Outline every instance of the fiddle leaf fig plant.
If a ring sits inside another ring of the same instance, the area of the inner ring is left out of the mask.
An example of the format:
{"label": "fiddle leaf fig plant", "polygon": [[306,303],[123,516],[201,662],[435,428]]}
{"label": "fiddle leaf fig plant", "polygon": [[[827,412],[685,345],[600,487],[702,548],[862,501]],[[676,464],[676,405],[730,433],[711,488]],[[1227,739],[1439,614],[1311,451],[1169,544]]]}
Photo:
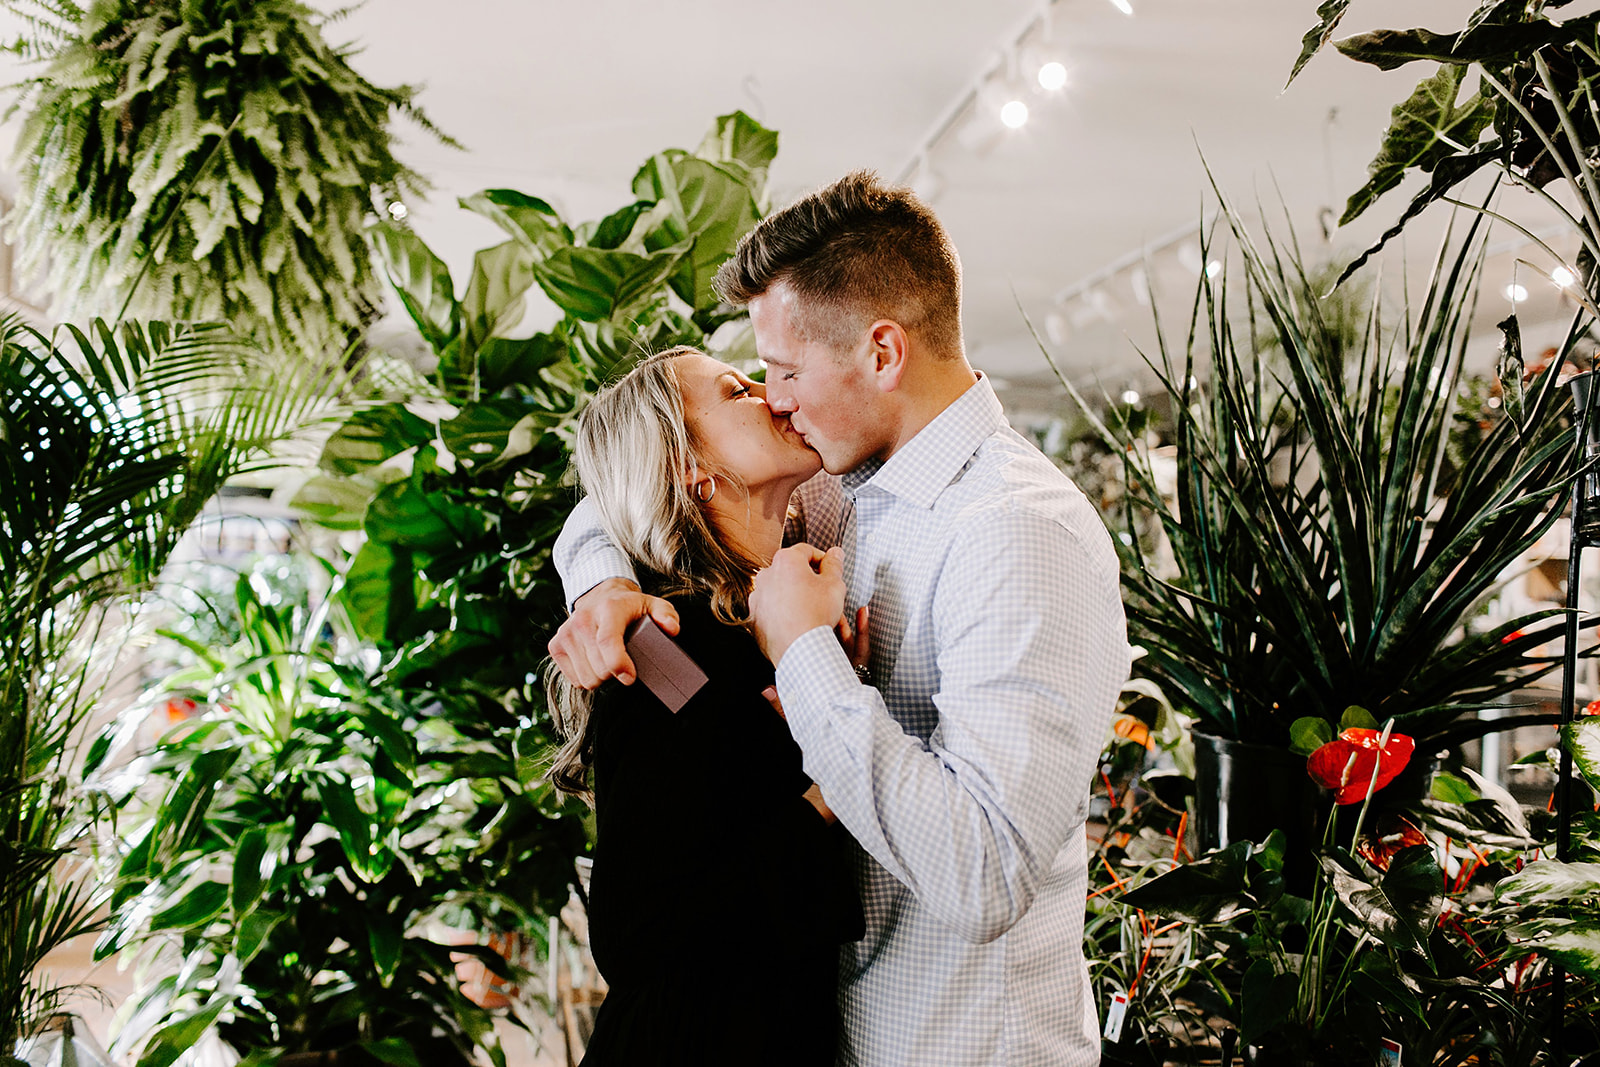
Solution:
{"label": "fiddle leaf fig plant", "polygon": [[366,81],[350,66],[350,49],[330,46],[322,33],[330,18],[293,0],[4,0],[3,7],[25,18],[30,33],[11,47],[40,68],[21,85],[22,125],[12,158],[20,189],[9,232],[19,247],[19,271],[47,274],[56,316],[70,320],[93,314],[226,322],[263,343],[317,357],[346,348],[355,332],[374,319],[383,298],[364,230],[384,204],[419,191],[423,182],[394,155],[393,116],[399,112],[444,141],[414,104],[414,87],[383,88]]}
{"label": "fiddle leaf fig plant", "polygon": [[[503,816],[495,820],[501,848],[522,865],[510,868],[532,891],[524,903],[528,915],[552,914],[564,903],[574,856],[584,850],[588,811],[551,794],[541,781],[550,744],[539,669],[549,635],[565,616],[564,593],[549,561],[556,538],[576,498],[567,475],[571,424],[595,390],[645,352],[680,343],[704,345],[719,328],[736,338],[722,354],[740,359],[741,311],[719,304],[704,282],[766,209],[765,177],[778,137],[741,113],[720,117],[696,152],[672,149],[651,156],[634,177],[634,200],[599,220],[571,223],[544,199],[508,189],[485,190],[460,202],[500,226],[507,240],[477,253],[464,288],[418,234],[395,222],[374,226],[372,238],[400,301],[437,360],[428,379],[415,374],[387,387],[327,440],[317,474],[300,490],[295,502],[313,521],[363,536],[342,580],[355,634],[380,650],[380,674],[373,684],[429,694],[451,708],[452,723],[474,744]],[[517,335],[527,301],[542,296],[555,305],[559,320],[540,333]],[[534,834],[553,820],[571,836]]]}

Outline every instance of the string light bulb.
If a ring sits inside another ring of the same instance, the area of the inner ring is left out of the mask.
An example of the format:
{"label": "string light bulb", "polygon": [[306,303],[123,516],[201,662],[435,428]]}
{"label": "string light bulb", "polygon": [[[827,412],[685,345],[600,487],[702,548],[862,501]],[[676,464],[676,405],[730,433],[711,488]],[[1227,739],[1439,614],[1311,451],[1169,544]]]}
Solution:
{"label": "string light bulb", "polygon": [[1040,66],[1037,73],[1037,82],[1042,89],[1052,92],[1058,91],[1065,87],[1067,80],[1067,72],[1065,66],[1057,61],[1048,61]]}
{"label": "string light bulb", "polygon": [[1504,294],[1508,300],[1514,303],[1519,303],[1527,300],[1528,296],[1528,290],[1520,284],[1516,283],[1512,283],[1505,286]]}
{"label": "string light bulb", "polygon": [[1013,99],[1003,105],[1000,110],[1000,119],[1005,126],[1013,130],[1021,128],[1029,119],[1029,110],[1026,104],[1021,100]]}
{"label": "string light bulb", "polygon": [[1552,282],[1560,288],[1565,289],[1571,287],[1577,280],[1575,274],[1565,266],[1556,266],[1550,275]]}

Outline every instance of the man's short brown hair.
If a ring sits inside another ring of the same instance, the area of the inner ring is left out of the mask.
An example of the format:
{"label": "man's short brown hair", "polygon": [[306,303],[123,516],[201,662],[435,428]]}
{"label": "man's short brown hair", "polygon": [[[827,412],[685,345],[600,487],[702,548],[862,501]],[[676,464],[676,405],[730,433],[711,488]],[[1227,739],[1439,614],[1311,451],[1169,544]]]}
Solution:
{"label": "man's short brown hair", "polygon": [[934,213],[910,189],[886,185],[873,171],[859,170],[763,219],[741,240],[734,255],[717,273],[713,287],[723,300],[743,305],[785,281],[798,299],[791,325],[801,337],[840,349],[854,345],[871,322],[890,318],[921,337],[935,355],[952,356],[962,353],[960,310],[961,269],[956,251]]}

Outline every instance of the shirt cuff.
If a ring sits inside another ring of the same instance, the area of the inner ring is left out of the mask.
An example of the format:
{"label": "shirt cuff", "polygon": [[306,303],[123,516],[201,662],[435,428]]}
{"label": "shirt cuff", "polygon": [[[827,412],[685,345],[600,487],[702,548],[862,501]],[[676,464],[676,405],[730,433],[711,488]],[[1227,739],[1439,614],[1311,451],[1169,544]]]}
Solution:
{"label": "shirt cuff", "polygon": [[638,583],[637,579],[629,564],[626,556],[613,550],[592,551],[584,560],[574,562],[570,565],[572,573],[561,575],[569,613],[578,599],[602,582],[614,578],[619,578]]}
{"label": "shirt cuff", "polygon": [[800,711],[802,720],[811,712],[821,713],[838,699],[860,690],[862,686],[848,657],[831,627],[819,625],[798,637],[786,651],[776,669],[776,684],[791,724],[795,724],[793,711]]}

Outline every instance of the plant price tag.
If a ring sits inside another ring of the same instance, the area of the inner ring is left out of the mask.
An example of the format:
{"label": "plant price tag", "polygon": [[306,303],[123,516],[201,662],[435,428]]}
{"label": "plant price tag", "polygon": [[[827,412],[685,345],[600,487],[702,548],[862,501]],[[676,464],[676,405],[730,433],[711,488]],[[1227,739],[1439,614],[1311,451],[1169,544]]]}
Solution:
{"label": "plant price tag", "polygon": [[1379,1067],[1401,1067],[1402,1047],[1399,1042],[1389,1039],[1383,1039],[1377,1061]]}
{"label": "plant price tag", "polygon": [[1119,1043],[1128,1003],[1128,995],[1122,991],[1113,994],[1108,1010],[1104,1030],[1104,1038],[1113,1043]]}

